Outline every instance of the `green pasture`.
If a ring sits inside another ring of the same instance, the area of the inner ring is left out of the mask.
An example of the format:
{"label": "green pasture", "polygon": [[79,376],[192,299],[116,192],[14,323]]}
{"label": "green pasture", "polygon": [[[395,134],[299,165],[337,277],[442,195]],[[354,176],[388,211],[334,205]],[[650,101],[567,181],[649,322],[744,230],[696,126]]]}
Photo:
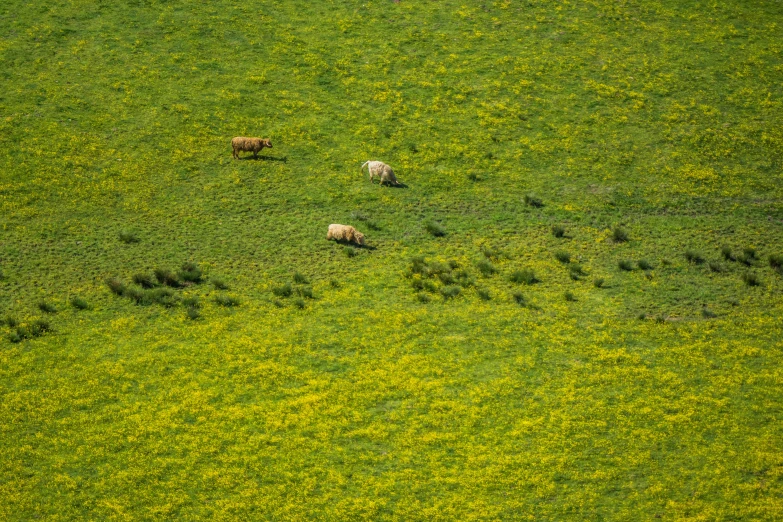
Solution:
{"label": "green pasture", "polygon": [[[308,2],[58,1],[36,4],[7,0],[0,10],[0,520],[781,520],[783,512],[783,4],[775,1],[418,1]],[[403,187],[372,185],[359,166],[372,158],[390,163]],[[275,147],[234,161],[229,140],[236,135],[270,138]],[[326,241],[330,223],[351,224],[367,236],[366,249]],[[182,271],[185,263],[195,264],[170,289],[155,282],[154,270]]]}

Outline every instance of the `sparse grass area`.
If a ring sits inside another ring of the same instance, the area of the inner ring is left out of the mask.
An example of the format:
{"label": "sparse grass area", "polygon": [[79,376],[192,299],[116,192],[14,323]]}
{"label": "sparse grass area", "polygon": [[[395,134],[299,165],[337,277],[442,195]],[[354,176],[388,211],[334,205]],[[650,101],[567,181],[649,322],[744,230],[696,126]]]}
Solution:
{"label": "sparse grass area", "polygon": [[[40,4],[0,3],[0,143],[0,315],[14,317],[0,324],[0,520],[783,520],[779,375],[783,352],[781,263],[769,257],[782,252],[783,77],[779,2],[546,2],[224,2],[57,2]],[[368,158],[386,161],[405,185],[380,188],[358,170]],[[368,236],[366,248],[338,245],[324,239],[330,223],[352,224]],[[228,143],[237,135],[270,137],[275,147],[235,161]],[[523,268],[540,277],[541,283],[524,287]],[[686,248],[702,256],[701,268],[683,258]],[[43,298],[60,312],[47,315],[36,306]],[[631,271],[619,273],[617,260],[628,260]],[[562,263],[552,257],[561,248],[570,254]],[[81,310],[70,295],[90,304]]]}

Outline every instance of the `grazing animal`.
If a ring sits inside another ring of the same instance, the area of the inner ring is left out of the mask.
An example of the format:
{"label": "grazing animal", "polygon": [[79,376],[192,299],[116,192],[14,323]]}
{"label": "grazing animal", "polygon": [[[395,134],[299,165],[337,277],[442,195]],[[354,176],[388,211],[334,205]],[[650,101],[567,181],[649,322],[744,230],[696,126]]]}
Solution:
{"label": "grazing animal", "polygon": [[365,245],[365,235],[357,231],[354,227],[348,225],[332,224],[328,226],[327,240],[331,240],[352,242],[361,245]]}
{"label": "grazing animal", "polygon": [[380,161],[367,161],[362,165],[361,170],[363,171],[365,166],[368,166],[369,178],[372,184],[374,178],[377,177],[380,179],[380,184],[389,183],[394,185],[398,185],[400,184],[396,178],[392,169],[390,166]]}
{"label": "grazing animal", "polygon": [[231,141],[233,152],[233,156],[235,159],[239,159],[239,151],[253,152],[253,157],[257,158],[258,152],[264,148],[272,148],[272,144],[270,139],[266,139],[249,137],[234,137]]}

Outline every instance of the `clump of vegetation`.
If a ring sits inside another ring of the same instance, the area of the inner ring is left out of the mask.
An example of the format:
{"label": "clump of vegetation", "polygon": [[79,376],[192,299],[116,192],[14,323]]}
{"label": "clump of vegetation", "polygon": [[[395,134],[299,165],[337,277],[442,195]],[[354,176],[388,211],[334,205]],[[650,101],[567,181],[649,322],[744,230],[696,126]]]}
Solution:
{"label": "clump of vegetation", "polygon": [[715,273],[719,273],[723,271],[723,268],[718,262],[712,261],[708,263],[708,265],[711,271]]}
{"label": "clump of vegetation", "polygon": [[510,281],[516,283],[522,283],[528,285],[532,285],[541,281],[536,277],[536,276],[533,270],[529,269],[525,269],[512,272],[510,276]]}
{"label": "clump of vegetation", "polygon": [[490,276],[497,272],[497,270],[493,264],[487,259],[484,259],[477,262],[476,265],[481,274],[485,276]]}
{"label": "clump of vegetation", "polygon": [[647,270],[651,270],[653,268],[651,263],[650,263],[646,260],[642,259],[637,262],[637,265],[639,269],[647,271]]}
{"label": "clump of vegetation", "polygon": [[300,298],[296,298],[293,302],[294,306],[298,308],[299,309],[304,309],[306,306],[304,299]]}
{"label": "clump of vegetation", "polygon": [[570,263],[571,259],[571,257],[569,253],[564,251],[559,251],[554,254],[556,259],[560,262],[564,264],[566,264]]}
{"label": "clump of vegetation", "polygon": [[225,290],[229,289],[229,288],[228,284],[224,282],[224,280],[217,278],[212,278],[211,280],[213,287],[217,290]]}
{"label": "clump of vegetation", "polygon": [[300,297],[310,299],[314,299],[313,289],[309,286],[301,286],[303,287],[299,287],[295,290]]}
{"label": "clump of vegetation", "polygon": [[358,255],[359,254],[358,250],[352,247],[345,245],[347,246],[343,246],[343,251],[347,257],[352,258]]}
{"label": "clump of vegetation", "polygon": [[727,261],[734,261],[737,259],[736,258],[733,253],[731,248],[727,246],[723,246],[725,247],[722,247],[721,251],[723,258]]}
{"label": "clump of vegetation", "polygon": [[200,309],[195,307],[186,307],[186,313],[187,317],[191,320],[196,320],[202,317],[202,315]]}
{"label": "clump of vegetation", "polygon": [[306,276],[298,272],[295,272],[293,278],[295,283],[300,284],[307,284],[310,282],[309,281]]}
{"label": "clump of vegetation", "polygon": [[292,295],[293,291],[292,287],[290,283],[285,283],[285,284],[273,287],[272,292],[275,296],[283,298],[289,297]]}
{"label": "clump of vegetation", "polygon": [[736,259],[747,266],[752,266],[758,260],[758,256],[756,250],[751,247],[747,247],[743,249],[743,253]]}
{"label": "clump of vegetation", "polygon": [[52,330],[51,325],[46,319],[37,319],[28,326],[17,326],[9,335],[9,340],[13,343],[18,343],[24,340],[39,337]]}
{"label": "clump of vegetation", "polygon": [[140,273],[133,275],[132,279],[134,283],[139,285],[147,289],[156,287],[157,285],[153,278],[147,274]]}
{"label": "clump of vegetation", "polygon": [[485,289],[477,289],[477,294],[480,299],[484,301],[488,301],[491,300],[491,295],[489,291]]}
{"label": "clump of vegetation", "polygon": [[523,293],[519,292],[514,292],[512,295],[513,300],[519,305],[522,306],[527,306],[528,302],[526,298]]}
{"label": "clump of vegetation", "polygon": [[434,221],[429,221],[425,223],[425,228],[432,236],[437,237],[443,237],[446,235],[446,231],[444,227],[443,227],[438,223]]}
{"label": "clump of vegetation", "polygon": [[635,268],[632,262],[627,260],[621,260],[618,262],[618,266],[621,270],[626,271],[631,271]]}
{"label": "clump of vegetation", "polygon": [[106,283],[112,293],[119,296],[124,296],[126,289],[126,285],[122,281],[117,278],[108,278]]}
{"label": "clump of vegetation", "polygon": [[717,317],[717,314],[705,306],[705,307],[702,308],[701,313],[704,318],[713,318]]}
{"label": "clump of vegetation", "polygon": [[191,283],[197,283],[201,282],[203,273],[201,269],[195,263],[187,262],[182,265],[181,269],[178,273],[179,278],[183,281]]}
{"label": "clump of vegetation", "polygon": [[441,288],[441,293],[445,299],[452,299],[460,295],[461,291],[461,286],[451,285],[449,286],[445,286]]}
{"label": "clump of vegetation", "polygon": [[417,292],[417,300],[422,303],[428,303],[431,301],[431,297],[427,294],[423,292],[419,292],[418,294]]}
{"label": "clump of vegetation", "polygon": [[500,259],[503,255],[503,252],[500,250],[485,245],[481,247],[481,252],[487,259],[494,260]]}
{"label": "clump of vegetation", "polygon": [[577,263],[571,263],[568,268],[569,268],[569,272],[570,276],[573,280],[579,280],[583,276],[587,275],[587,273],[584,269],[581,264]]}
{"label": "clump of vegetation", "polygon": [[17,319],[10,315],[6,315],[1,321],[0,319],[0,324],[4,324],[9,327],[13,328],[19,325]]}
{"label": "clump of vegetation", "polygon": [[566,291],[564,294],[565,300],[569,302],[575,302],[576,300],[576,298],[574,294],[570,291]]}
{"label": "clump of vegetation", "polygon": [[761,285],[760,280],[756,274],[752,272],[747,272],[741,277],[746,285],[751,287],[755,287]]}
{"label": "clump of vegetation", "polygon": [[120,241],[127,244],[131,244],[140,242],[138,235],[131,231],[126,230],[119,232],[119,237]]}
{"label": "clump of vegetation", "polygon": [[532,194],[526,194],[524,197],[524,201],[526,205],[536,208],[540,208],[544,206],[543,201],[539,198]]}
{"label": "clump of vegetation", "polygon": [[605,283],[605,282],[604,278],[596,278],[593,282],[593,283],[596,288],[603,288]]}
{"label": "clump of vegetation", "polygon": [[473,172],[472,172],[467,175],[468,180],[472,182],[478,182],[482,180],[482,179],[477,173]]}
{"label": "clump of vegetation", "polygon": [[695,251],[691,250],[687,250],[684,255],[687,261],[692,264],[703,264],[705,261],[704,257],[699,253]]}
{"label": "clump of vegetation", "polygon": [[37,306],[42,312],[50,314],[54,314],[58,311],[56,307],[52,304],[46,301],[40,301]]}
{"label": "clump of vegetation", "polygon": [[230,296],[219,295],[214,298],[215,303],[221,306],[226,307],[237,307],[240,303],[238,299],[234,297]]}
{"label": "clump of vegetation", "polygon": [[77,296],[73,296],[70,300],[71,305],[78,310],[85,310],[89,309],[89,304],[86,300],[82,298]]}
{"label": "clump of vegetation", "polygon": [[612,234],[612,238],[614,242],[618,243],[627,242],[629,238],[627,231],[621,227],[618,226],[613,229]]}
{"label": "clump of vegetation", "polygon": [[557,238],[561,238],[565,237],[565,228],[559,225],[556,225],[552,227],[552,234]]}
{"label": "clump of vegetation", "polygon": [[159,268],[154,270],[155,277],[160,284],[171,287],[176,288],[181,286],[181,282],[179,281],[178,277],[169,270]]}
{"label": "clump of vegetation", "polygon": [[783,255],[777,255],[773,254],[768,257],[769,266],[775,271],[779,273],[783,274]]}
{"label": "clump of vegetation", "polygon": [[337,289],[341,287],[341,283],[337,280],[335,279],[331,279],[329,282],[329,286],[332,288]]}
{"label": "clump of vegetation", "polygon": [[186,298],[182,300],[182,303],[185,307],[190,308],[199,308],[203,307],[198,297],[194,296],[191,296]]}

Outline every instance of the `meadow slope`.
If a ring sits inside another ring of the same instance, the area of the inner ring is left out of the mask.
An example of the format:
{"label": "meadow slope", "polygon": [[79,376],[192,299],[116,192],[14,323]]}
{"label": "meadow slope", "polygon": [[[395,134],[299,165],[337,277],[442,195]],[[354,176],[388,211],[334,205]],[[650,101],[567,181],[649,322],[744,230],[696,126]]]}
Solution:
{"label": "meadow slope", "polygon": [[[637,1],[335,2],[54,1],[36,5],[9,0],[0,5],[0,519],[123,520],[172,518],[230,520],[780,520],[783,516],[783,267],[783,3],[772,1]],[[197,283],[145,291],[132,280],[162,268],[175,271],[194,262]],[[270,137],[274,145],[255,159],[232,160],[230,141],[236,135]],[[403,188],[372,185],[358,168],[369,158],[392,164]],[[367,235],[369,249],[325,241],[329,223],[352,224]],[[106,283],[126,285],[115,296]]]}

